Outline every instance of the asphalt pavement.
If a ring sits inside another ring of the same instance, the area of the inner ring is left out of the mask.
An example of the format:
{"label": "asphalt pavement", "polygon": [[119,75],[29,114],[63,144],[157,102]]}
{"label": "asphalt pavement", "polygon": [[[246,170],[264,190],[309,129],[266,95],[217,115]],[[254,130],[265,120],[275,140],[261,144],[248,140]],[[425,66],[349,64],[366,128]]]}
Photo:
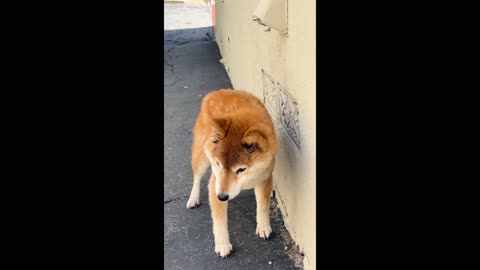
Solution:
{"label": "asphalt pavement", "polygon": [[213,38],[209,5],[165,4],[164,55],[164,126],[165,135],[164,146],[164,224],[164,267],[169,270],[238,269],[299,269],[294,265],[302,260],[285,228],[274,197],[271,206],[271,223],[273,231],[269,239],[265,240],[258,238],[255,234],[256,223],[255,218],[256,205],[253,190],[244,191],[229,203],[228,214],[230,238],[233,248],[233,253],[224,259],[215,254],[207,187],[210,171],[204,177],[201,184],[200,207],[187,210],[186,205],[192,185],[191,154],[192,132],[202,99],[209,92],[222,88],[232,88],[228,75],[219,61],[221,57],[217,46]]}

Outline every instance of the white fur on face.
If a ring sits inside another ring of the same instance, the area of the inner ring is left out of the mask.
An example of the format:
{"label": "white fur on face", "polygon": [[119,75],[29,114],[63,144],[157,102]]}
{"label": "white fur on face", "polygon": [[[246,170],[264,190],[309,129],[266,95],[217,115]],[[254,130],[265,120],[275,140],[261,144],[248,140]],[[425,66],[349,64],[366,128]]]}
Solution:
{"label": "white fur on face", "polygon": [[241,191],[242,190],[241,183],[241,182],[237,180],[237,181],[234,182],[236,183],[230,184],[228,193],[229,197],[229,200],[231,200],[235,198]]}
{"label": "white fur on face", "polygon": [[[229,190],[224,191],[229,195],[229,200],[234,198],[244,189],[249,189],[253,188],[260,182],[266,179],[270,175],[272,170],[271,166],[273,159],[267,159],[267,160],[253,164],[253,166],[247,167],[247,170],[243,173],[237,176],[237,180],[229,185]],[[212,170],[216,178],[215,191],[218,196],[220,192],[219,188],[221,181],[227,181],[221,178],[221,173],[224,168],[216,164],[216,160],[209,151],[205,151],[206,155],[210,162]]]}
{"label": "white fur on face", "polygon": [[216,179],[215,184],[215,193],[218,195],[220,193],[219,188],[220,181],[224,180],[220,177],[220,171],[221,173],[222,169],[218,164],[217,166],[216,160],[207,149],[206,149],[205,153],[210,162],[211,167]]}
{"label": "white fur on face", "polygon": [[[230,200],[234,198],[239,194],[242,189],[242,183],[239,178],[238,180],[231,183],[230,182],[229,189],[224,191],[224,192],[228,194]],[[220,183],[223,181],[227,181],[227,179],[223,179],[221,176],[221,172],[223,171],[223,168],[221,168],[215,163],[216,164],[212,165],[212,170],[215,175],[216,179],[215,187],[215,191],[217,195],[220,194],[220,189],[219,191]]]}
{"label": "white fur on face", "polygon": [[243,189],[250,189],[254,188],[257,184],[264,180],[266,180],[269,176],[271,172],[270,164],[270,160],[269,162],[260,162],[255,164],[251,167],[248,169],[248,173],[243,177],[240,180],[242,188]]}

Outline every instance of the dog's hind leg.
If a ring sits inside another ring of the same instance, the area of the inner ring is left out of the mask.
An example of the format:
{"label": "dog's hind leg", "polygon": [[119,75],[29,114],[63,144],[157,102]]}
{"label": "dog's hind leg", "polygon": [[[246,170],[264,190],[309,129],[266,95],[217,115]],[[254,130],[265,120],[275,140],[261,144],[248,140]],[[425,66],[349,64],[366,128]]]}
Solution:
{"label": "dog's hind leg", "polygon": [[257,206],[257,214],[256,212],[257,219],[257,223],[256,234],[260,237],[265,239],[269,237],[272,231],[270,224],[270,219],[269,215],[270,211],[270,197],[272,189],[272,178],[270,175],[270,178],[262,182],[254,188],[256,198]]}
{"label": "dog's hind leg", "polygon": [[215,246],[215,252],[222,257],[227,257],[233,249],[231,244],[229,240],[228,223],[227,212],[228,205],[228,201],[220,201],[217,196],[215,190],[215,175],[212,173],[210,180],[209,186],[209,201],[210,205],[213,224],[213,230]]}
{"label": "dog's hind leg", "polygon": [[209,166],[209,162],[203,151],[204,151],[202,147],[198,147],[194,144],[192,148],[192,161],[193,179],[193,183],[191,192],[190,197],[187,203],[187,208],[193,208],[197,207],[200,203],[200,191],[201,187],[200,186],[202,177],[204,176]]}

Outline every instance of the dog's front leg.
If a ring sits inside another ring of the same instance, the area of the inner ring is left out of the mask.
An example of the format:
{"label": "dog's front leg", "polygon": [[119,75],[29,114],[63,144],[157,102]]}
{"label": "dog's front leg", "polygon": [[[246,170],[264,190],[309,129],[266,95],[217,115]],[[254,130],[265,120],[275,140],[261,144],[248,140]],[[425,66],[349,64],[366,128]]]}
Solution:
{"label": "dog's front leg", "polygon": [[215,243],[215,252],[222,257],[227,257],[233,249],[231,244],[229,240],[228,225],[227,213],[228,201],[220,201],[217,197],[215,190],[215,177],[212,172],[211,178],[209,184],[209,200],[210,204],[213,223],[213,231]]}
{"label": "dog's front leg", "polygon": [[270,219],[269,215],[270,209],[270,196],[272,189],[272,176],[269,179],[262,182],[257,186],[255,188],[255,193],[257,205],[257,223],[256,234],[260,237],[265,239],[269,237],[272,231],[270,224]]}

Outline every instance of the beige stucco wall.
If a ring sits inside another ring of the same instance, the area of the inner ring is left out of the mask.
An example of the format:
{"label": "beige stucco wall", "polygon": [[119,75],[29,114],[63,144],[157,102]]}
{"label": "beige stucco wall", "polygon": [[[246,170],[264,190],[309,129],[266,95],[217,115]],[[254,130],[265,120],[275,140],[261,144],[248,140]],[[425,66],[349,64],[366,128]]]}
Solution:
{"label": "beige stucco wall", "polygon": [[[252,20],[252,15],[260,0],[225,0],[216,2],[216,40],[219,46],[223,62],[235,89],[247,90],[264,100],[265,92],[271,91],[278,102],[273,101],[271,106],[276,113],[278,133],[282,143],[274,175],[275,191],[287,228],[294,239],[305,252],[304,265],[305,269],[316,269],[316,217],[315,210],[316,190],[316,154],[315,145],[316,129],[315,108],[316,71],[315,0],[293,1],[288,1],[288,36],[272,29],[267,33],[265,27]],[[298,110],[298,132],[300,147],[296,146],[288,136],[281,114],[292,115],[289,106],[294,106]],[[291,103],[286,108],[283,102],[288,95]],[[265,79],[270,83],[264,86]],[[262,69],[267,75],[263,75]]]}

